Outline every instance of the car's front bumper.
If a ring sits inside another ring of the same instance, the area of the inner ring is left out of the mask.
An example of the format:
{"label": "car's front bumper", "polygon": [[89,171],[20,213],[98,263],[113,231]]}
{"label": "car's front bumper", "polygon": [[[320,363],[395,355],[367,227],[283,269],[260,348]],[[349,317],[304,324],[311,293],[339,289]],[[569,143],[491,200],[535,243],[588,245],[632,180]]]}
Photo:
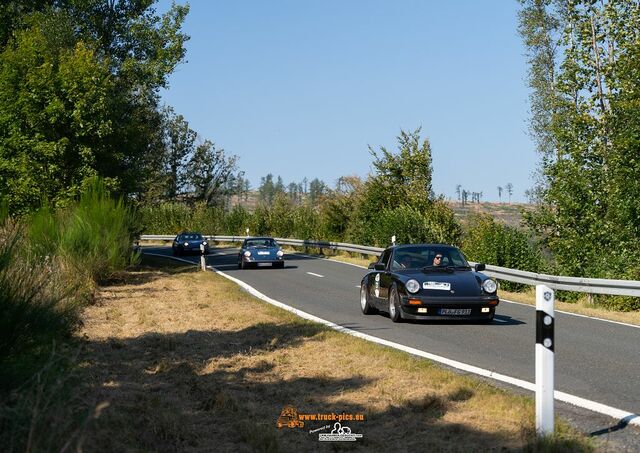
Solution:
{"label": "car's front bumper", "polygon": [[[182,246],[177,248],[178,251],[185,254],[200,254],[201,250],[199,246],[189,247]],[[207,254],[209,253],[209,248],[207,245],[204,250],[204,253]]]}
{"label": "car's front bumper", "polygon": [[275,257],[277,258],[269,257],[264,257],[266,258],[258,257],[247,257],[243,256],[242,259],[245,263],[258,264],[270,264],[284,262],[284,257]]}
{"label": "car's front bumper", "polygon": [[[499,298],[495,296],[436,298],[420,296],[402,296],[400,305],[401,315],[403,319],[427,320],[480,320],[493,318],[496,308],[499,303]],[[469,314],[450,314],[442,313],[443,308],[445,310],[469,310]]]}

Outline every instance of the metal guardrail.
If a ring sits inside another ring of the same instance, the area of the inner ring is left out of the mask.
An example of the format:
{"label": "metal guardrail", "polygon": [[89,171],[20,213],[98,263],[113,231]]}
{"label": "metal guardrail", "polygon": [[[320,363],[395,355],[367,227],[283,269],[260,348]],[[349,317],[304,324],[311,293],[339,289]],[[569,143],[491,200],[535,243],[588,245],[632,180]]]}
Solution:
{"label": "metal guardrail", "polygon": [[[640,281],[574,277],[549,275],[512,269],[491,265],[486,265],[485,274],[496,279],[530,285],[544,284],[553,289],[593,294],[599,294],[640,297]],[[277,242],[283,245],[345,251],[376,256],[383,252],[383,248],[336,242],[282,238],[275,238]],[[242,242],[247,236],[212,236],[206,235],[206,239],[218,242]],[[171,241],[176,237],[172,235],[142,235],[140,240],[158,240]]]}

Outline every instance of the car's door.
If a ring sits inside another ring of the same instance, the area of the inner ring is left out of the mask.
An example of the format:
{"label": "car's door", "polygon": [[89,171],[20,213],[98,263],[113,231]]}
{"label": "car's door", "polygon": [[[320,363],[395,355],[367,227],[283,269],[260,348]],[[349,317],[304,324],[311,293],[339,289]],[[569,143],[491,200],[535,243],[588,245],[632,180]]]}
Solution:
{"label": "car's door", "polygon": [[384,270],[374,270],[370,276],[371,280],[370,281],[371,294],[372,298],[378,306],[386,305],[387,294],[383,287],[383,282],[388,271],[388,266],[392,252],[389,248],[382,253],[377,264],[384,266]]}
{"label": "car's door", "polygon": [[389,249],[389,255],[385,259],[384,266],[385,264],[385,270],[381,273],[380,290],[380,300],[386,307],[388,304],[388,299],[390,290],[393,280],[391,269],[391,263],[393,258],[394,250]]}

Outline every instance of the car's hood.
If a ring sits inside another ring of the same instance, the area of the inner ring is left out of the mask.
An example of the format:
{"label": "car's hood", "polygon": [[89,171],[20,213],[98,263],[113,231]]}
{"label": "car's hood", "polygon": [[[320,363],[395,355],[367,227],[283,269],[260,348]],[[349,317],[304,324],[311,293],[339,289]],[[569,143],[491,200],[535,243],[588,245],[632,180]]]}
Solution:
{"label": "car's hood", "polygon": [[407,270],[398,272],[400,274],[405,275],[408,279],[412,278],[418,281],[421,287],[419,294],[428,296],[439,297],[453,295],[460,297],[469,297],[482,295],[479,279],[475,272],[468,270],[463,271],[459,270],[451,272],[444,271],[426,272],[419,270]]}

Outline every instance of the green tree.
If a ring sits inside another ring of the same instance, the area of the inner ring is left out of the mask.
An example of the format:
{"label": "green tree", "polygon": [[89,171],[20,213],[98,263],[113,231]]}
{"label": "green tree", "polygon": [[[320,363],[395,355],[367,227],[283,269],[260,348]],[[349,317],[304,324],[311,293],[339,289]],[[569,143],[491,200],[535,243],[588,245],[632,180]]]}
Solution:
{"label": "green tree", "polygon": [[[543,120],[533,119],[533,131],[539,143],[548,143],[548,148],[539,148],[542,154],[539,185],[532,191],[539,203],[537,210],[527,215],[527,221],[538,233],[552,252],[560,272],[578,276],[618,277],[625,275],[633,278],[640,274],[640,215],[640,186],[638,180],[640,147],[637,138],[640,125],[637,106],[640,101],[640,72],[638,31],[640,27],[640,11],[634,3],[617,1],[558,3],[532,0],[522,2],[521,31],[531,55],[540,57],[536,61],[540,68],[531,74],[530,82],[533,88],[532,105],[545,105]],[[539,73],[547,74],[544,90],[539,90],[540,80]],[[554,49],[546,59],[541,57],[540,49]],[[608,250],[606,264],[600,258],[601,250]],[[542,47],[540,39],[547,43]]]}
{"label": "green tree", "polygon": [[[194,152],[194,144],[197,136],[196,132],[192,130],[187,122],[182,115],[177,115],[171,107],[167,107],[164,112],[165,118],[165,162],[164,162],[166,174],[166,197],[170,200],[175,200],[177,195],[181,193],[187,183],[184,169],[187,164],[189,156]],[[205,151],[201,149],[200,157],[204,157]]]}
{"label": "green tree", "polygon": [[205,140],[202,144],[198,145],[186,166],[185,178],[187,185],[192,191],[192,200],[205,202],[209,206],[222,205],[224,198],[238,192],[238,184],[244,182],[243,174],[237,174],[237,157],[227,155],[223,149],[217,149],[212,141]]}
{"label": "green tree", "polygon": [[[412,132],[402,131],[397,138],[398,144],[398,151],[394,153],[381,146],[378,151],[368,147],[372,155],[375,173],[367,179],[358,198],[354,220],[350,227],[351,235],[359,236],[358,229],[362,229],[376,220],[377,214],[381,209],[398,207],[404,205],[411,206],[423,212],[433,200],[432,183],[432,160],[430,143],[426,139],[421,142],[420,135],[420,128]],[[372,241],[371,237],[364,237],[360,238],[365,241]]]}
{"label": "green tree", "polygon": [[270,206],[275,195],[275,187],[273,181],[273,175],[270,173],[261,178],[261,182],[259,188],[258,187],[259,199],[260,201]]}
{"label": "green tree", "polygon": [[110,141],[114,134],[114,108],[111,96],[115,84],[107,63],[96,58],[96,50],[81,42],[74,43],[70,24],[60,15],[57,30],[51,30],[43,17],[38,17],[29,29],[15,31],[15,38],[0,55],[0,192],[12,212],[26,212],[48,198],[55,204],[64,203],[79,194],[86,180],[100,174],[107,176],[105,182],[113,187],[115,176],[106,171],[113,158]]}
{"label": "green tree", "polygon": [[309,189],[308,200],[311,205],[316,205],[319,201],[321,197],[327,193],[328,189],[325,183],[317,178],[314,178],[309,184]]}

